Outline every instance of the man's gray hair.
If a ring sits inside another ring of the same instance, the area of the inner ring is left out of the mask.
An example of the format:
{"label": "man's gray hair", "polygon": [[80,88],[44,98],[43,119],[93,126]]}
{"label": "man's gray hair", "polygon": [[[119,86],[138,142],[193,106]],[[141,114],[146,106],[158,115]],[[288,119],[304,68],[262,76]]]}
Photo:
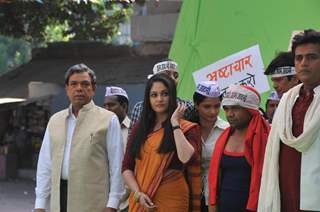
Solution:
{"label": "man's gray hair", "polygon": [[82,63],[71,66],[66,72],[65,75],[65,84],[67,85],[69,81],[70,76],[76,73],[80,73],[87,72],[89,75],[90,76],[92,85],[96,85],[96,76],[95,72],[86,65]]}

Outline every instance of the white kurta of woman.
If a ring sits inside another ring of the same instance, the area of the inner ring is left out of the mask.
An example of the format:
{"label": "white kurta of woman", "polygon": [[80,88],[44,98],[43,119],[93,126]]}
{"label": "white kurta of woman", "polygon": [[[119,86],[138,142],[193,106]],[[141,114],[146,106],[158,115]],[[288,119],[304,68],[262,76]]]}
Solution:
{"label": "white kurta of woman", "polygon": [[279,185],[279,161],[280,141],[300,152],[302,156],[301,160],[300,201],[300,209],[303,210],[320,211],[320,85],[314,89],[314,98],[306,113],[304,121],[303,132],[300,136],[294,137],[292,133],[292,111],[294,104],[298,97],[302,84],[300,84],[289,90],[281,99],[273,120],[270,134],[268,140],[265,157],[258,207],[258,212],[281,212],[281,200]]}
{"label": "white kurta of woman", "polygon": [[[83,107],[77,118],[77,122],[72,139],[72,145],[69,163],[68,197],[67,212],[90,211],[94,212],[102,211],[106,206],[108,199],[107,191],[109,191],[109,186],[108,165],[106,161],[107,156],[105,140],[109,122],[110,123],[113,113],[109,112],[104,109],[97,107],[92,102]],[[52,162],[51,202],[51,212],[60,212],[60,179],[64,155],[64,151],[67,133],[67,119],[70,109],[66,109],[55,114],[50,120],[48,124],[51,144],[51,155],[54,155]]]}

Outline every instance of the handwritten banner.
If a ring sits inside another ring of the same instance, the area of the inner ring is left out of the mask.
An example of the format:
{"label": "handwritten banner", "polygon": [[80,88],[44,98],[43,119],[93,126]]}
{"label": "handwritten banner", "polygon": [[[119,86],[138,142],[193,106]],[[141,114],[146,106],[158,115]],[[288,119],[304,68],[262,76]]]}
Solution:
{"label": "handwritten banner", "polygon": [[259,47],[260,46],[256,45],[254,46],[231,55],[224,58],[205,67],[198,70],[193,73],[194,80],[197,84],[201,81],[216,81],[219,85],[223,94],[230,84],[235,84],[246,85],[254,87],[261,93],[268,91],[270,89],[267,78],[263,73],[264,71],[264,67],[261,56]]}

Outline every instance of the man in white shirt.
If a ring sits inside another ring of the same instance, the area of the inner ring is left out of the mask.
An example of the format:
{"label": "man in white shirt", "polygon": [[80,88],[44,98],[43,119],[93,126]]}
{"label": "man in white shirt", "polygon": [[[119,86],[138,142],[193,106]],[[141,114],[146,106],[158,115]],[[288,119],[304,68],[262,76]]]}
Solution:
{"label": "man in white shirt", "polygon": [[127,114],[128,113],[129,103],[129,98],[126,91],[120,87],[114,86],[108,86],[110,87],[106,87],[106,90],[104,100],[104,108],[115,113],[117,116],[120,122],[123,139],[124,148],[126,146],[128,135],[128,131],[130,124],[130,120]]}
{"label": "man in white shirt", "polygon": [[[104,108],[113,112],[117,115],[121,124],[121,130],[123,138],[123,145],[126,150],[126,146],[128,137],[128,131],[130,124],[130,120],[127,114],[129,105],[129,99],[126,91],[120,87],[112,86],[108,86],[110,87],[106,87],[106,90],[104,100]],[[119,208],[122,212],[124,212],[128,211],[128,198],[130,193],[128,189],[126,189],[126,195],[124,195],[122,200],[121,201]]]}
{"label": "man in white shirt", "polygon": [[113,113],[95,105],[92,99],[94,95],[96,86],[96,77],[94,72],[84,64],[78,64],[69,68],[65,75],[65,88],[71,104],[68,108],[57,113],[50,118],[43,141],[39,156],[37,172],[37,180],[35,210],[37,212],[44,212],[50,201],[50,212],[83,212],[102,211],[107,212],[116,211],[117,208],[124,192],[124,187],[121,175],[121,165],[124,151],[123,149],[120,125],[117,116]]}

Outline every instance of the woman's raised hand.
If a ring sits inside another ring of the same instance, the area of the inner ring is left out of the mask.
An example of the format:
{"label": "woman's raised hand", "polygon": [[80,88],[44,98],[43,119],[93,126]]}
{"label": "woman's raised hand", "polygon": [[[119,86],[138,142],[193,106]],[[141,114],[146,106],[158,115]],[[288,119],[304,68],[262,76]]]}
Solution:
{"label": "woman's raised hand", "polygon": [[183,103],[178,103],[177,107],[176,109],[172,115],[171,120],[170,119],[172,126],[174,126],[179,125],[179,121],[182,117],[183,118],[186,108],[187,108],[185,104]]}

